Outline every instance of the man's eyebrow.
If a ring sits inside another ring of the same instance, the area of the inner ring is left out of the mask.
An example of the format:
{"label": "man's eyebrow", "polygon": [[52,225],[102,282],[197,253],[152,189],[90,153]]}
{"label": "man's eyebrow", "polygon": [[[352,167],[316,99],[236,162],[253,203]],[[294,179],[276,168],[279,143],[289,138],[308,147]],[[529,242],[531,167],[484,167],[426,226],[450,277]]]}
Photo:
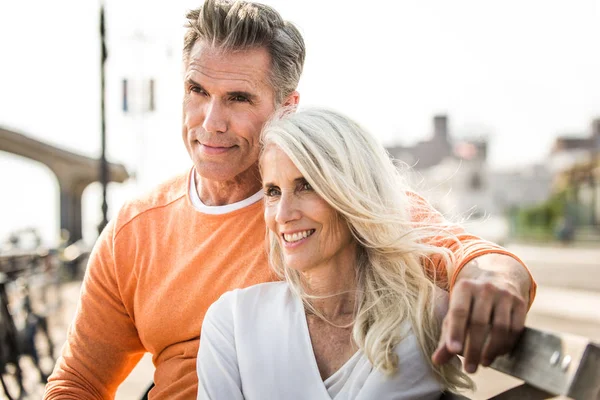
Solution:
{"label": "man's eyebrow", "polygon": [[203,86],[195,81],[191,78],[187,78],[185,82],[186,82],[187,85],[197,86],[203,89]]}
{"label": "man's eyebrow", "polygon": [[241,96],[251,100],[255,98],[256,96],[253,94],[249,92],[243,91],[230,91],[232,92],[227,92],[227,95],[231,97]]}
{"label": "man's eyebrow", "polygon": [[[250,100],[256,99],[256,95],[246,91],[229,91],[231,92],[227,92],[227,96],[230,97],[242,96]],[[195,81],[191,78],[187,78],[185,83],[189,86],[196,86],[206,91],[206,90],[203,86],[203,85]]]}

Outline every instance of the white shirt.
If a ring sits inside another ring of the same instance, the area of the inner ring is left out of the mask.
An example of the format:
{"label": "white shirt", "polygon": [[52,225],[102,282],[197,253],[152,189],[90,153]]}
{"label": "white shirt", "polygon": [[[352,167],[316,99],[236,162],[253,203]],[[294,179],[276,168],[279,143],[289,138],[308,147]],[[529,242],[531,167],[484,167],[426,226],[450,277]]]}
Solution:
{"label": "white shirt", "polygon": [[440,397],[442,388],[421,351],[416,338],[408,326],[404,338],[395,348],[399,358],[398,372],[389,378],[374,369],[360,349],[344,366],[325,381],[321,378],[313,351],[304,309],[301,300],[293,294],[286,282],[272,282],[226,293],[210,307],[204,319],[197,362],[197,371],[199,379],[198,399],[227,400],[347,400],[436,399]]}
{"label": "white shirt", "polygon": [[195,176],[196,174],[195,169],[192,169],[190,176],[189,189],[191,204],[199,211],[205,214],[218,215],[226,214],[251,205],[255,203],[263,198],[263,191],[262,189],[253,195],[247,198],[235,203],[219,206],[206,206],[201,200],[198,193]]}

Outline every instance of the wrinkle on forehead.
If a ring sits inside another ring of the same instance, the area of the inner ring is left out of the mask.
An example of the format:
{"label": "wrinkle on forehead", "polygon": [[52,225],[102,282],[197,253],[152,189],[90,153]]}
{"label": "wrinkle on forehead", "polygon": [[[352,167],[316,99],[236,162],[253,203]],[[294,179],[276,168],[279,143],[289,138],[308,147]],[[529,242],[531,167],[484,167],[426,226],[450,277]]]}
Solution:
{"label": "wrinkle on forehead", "polygon": [[192,77],[198,74],[213,80],[241,81],[249,84],[250,86],[255,87],[264,80],[260,79],[254,79],[251,73],[240,72],[239,69],[236,71],[228,71],[220,69],[213,69],[199,62],[197,63],[190,63],[186,77],[198,81]]}
{"label": "wrinkle on forehead", "polygon": [[[241,81],[249,83],[253,87],[259,86],[259,84],[268,85],[269,61],[270,58],[265,48],[257,48],[246,50],[224,50],[204,45],[199,43],[195,44],[190,53],[189,61],[186,73],[186,78],[190,78],[197,73],[210,79],[215,80]],[[267,65],[264,65],[266,60]]]}

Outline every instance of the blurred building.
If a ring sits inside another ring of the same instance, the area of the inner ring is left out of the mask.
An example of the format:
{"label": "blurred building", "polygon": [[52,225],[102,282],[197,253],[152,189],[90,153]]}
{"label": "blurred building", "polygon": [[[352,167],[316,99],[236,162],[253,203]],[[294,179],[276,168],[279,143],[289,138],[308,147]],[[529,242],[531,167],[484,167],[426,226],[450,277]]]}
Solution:
{"label": "blurred building", "polygon": [[559,174],[576,166],[592,162],[597,155],[600,145],[600,118],[596,118],[590,125],[590,133],[586,137],[585,134],[560,136],[556,138],[549,157],[548,165],[552,172]]}
{"label": "blurred building", "polygon": [[417,170],[422,171],[437,165],[442,162],[445,158],[452,156],[452,141],[449,136],[448,125],[448,117],[445,115],[436,115],[433,119],[433,125],[434,129],[433,136],[429,139],[419,142],[413,146],[408,147],[400,146],[389,147],[388,151],[393,158],[403,161]]}
{"label": "blurred building", "polygon": [[444,214],[454,220],[463,220],[468,230],[485,238],[501,243],[507,239],[510,229],[506,213],[509,209],[541,203],[547,199],[551,192],[552,175],[544,165],[538,165],[514,171],[494,171],[489,166],[487,158],[488,141],[484,138],[470,139],[455,139],[450,135],[447,115],[436,115],[433,119],[433,134],[431,138],[420,142],[413,146],[394,146],[387,149],[392,157],[409,165],[415,174],[417,181],[422,181],[419,190],[433,205]]}
{"label": "blurred building", "polygon": [[423,178],[426,193],[430,193],[430,201],[443,212],[453,215],[470,215],[476,217],[492,214],[497,215],[503,214],[508,208],[530,205],[542,202],[547,199],[550,193],[552,176],[545,166],[539,165],[513,171],[494,171],[490,169],[487,160],[488,141],[484,138],[474,139],[455,139],[449,134],[448,117],[444,115],[438,115],[433,118],[433,135],[430,139],[422,141],[411,147],[399,146],[389,147],[388,151],[393,158],[408,164]]}
{"label": "blurred building", "polygon": [[[112,134],[113,142],[119,145],[111,147],[111,154],[129,161],[128,167],[133,172],[134,184],[127,196],[146,191],[160,182],[182,171],[188,165],[184,147],[179,140],[173,140],[180,131],[182,86],[181,81],[181,61],[175,49],[157,33],[138,25],[115,27],[120,40],[111,40],[108,62],[109,71],[107,87],[107,95],[108,131]],[[174,154],[182,154],[182,164],[173,165],[172,159]]]}
{"label": "blurred building", "polygon": [[447,115],[436,115],[433,119],[433,134],[431,138],[419,142],[413,146],[394,146],[387,149],[392,158],[408,164],[417,175],[424,180],[424,193],[433,204],[444,213],[461,213],[470,209],[475,205],[484,209],[489,209],[487,192],[489,188],[486,173],[486,157],[487,141],[456,141],[450,135]]}
{"label": "blurred building", "polygon": [[566,191],[569,199],[575,206],[575,219],[578,225],[586,225],[596,227],[600,227],[600,118],[596,118],[590,123],[589,135],[572,135],[557,137],[548,160],[548,164],[553,174],[553,187],[556,192]]}
{"label": "blurred building", "polygon": [[535,164],[517,170],[493,172],[491,178],[494,187],[493,192],[495,206],[498,210],[506,212],[511,209],[536,205],[545,201],[552,195],[552,184],[553,176],[549,169],[543,164]]}

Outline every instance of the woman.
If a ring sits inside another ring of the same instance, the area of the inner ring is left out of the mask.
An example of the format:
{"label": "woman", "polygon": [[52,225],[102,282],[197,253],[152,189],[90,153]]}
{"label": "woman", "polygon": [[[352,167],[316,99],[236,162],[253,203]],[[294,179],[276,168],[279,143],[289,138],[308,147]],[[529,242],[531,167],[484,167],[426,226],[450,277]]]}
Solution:
{"label": "woman", "polygon": [[434,399],[443,391],[469,387],[471,382],[457,365],[434,366],[430,360],[439,336],[443,310],[436,309],[436,299],[441,292],[427,275],[423,264],[435,257],[452,263],[451,254],[447,249],[425,244],[424,238],[439,237],[444,240],[452,236],[448,226],[425,221],[419,225],[410,217],[424,205],[421,199],[408,191],[402,176],[380,144],[357,124],[336,112],[314,109],[285,115],[274,119],[263,131],[263,150],[260,161],[265,197],[265,220],[268,228],[270,264],[283,281],[263,284],[227,293],[211,306],[204,319],[197,365],[199,380],[199,399]]}

